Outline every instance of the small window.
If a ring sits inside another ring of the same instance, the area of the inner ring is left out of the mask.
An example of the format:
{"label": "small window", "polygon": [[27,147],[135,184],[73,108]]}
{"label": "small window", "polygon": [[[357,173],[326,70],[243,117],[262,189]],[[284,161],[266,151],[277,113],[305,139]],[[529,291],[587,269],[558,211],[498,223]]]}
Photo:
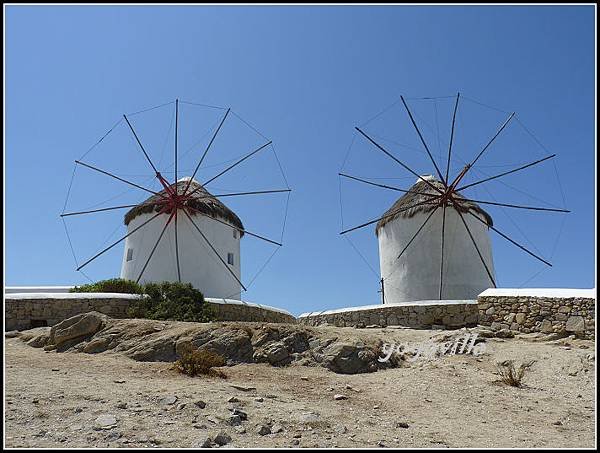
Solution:
{"label": "small window", "polygon": [[228,253],[227,257],[227,261],[229,265],[234,265],[234,254],[232,253]]}
{"label": "small window", "polygon": [[238,232],[235,228],[233,231],[233,238],[236,239],[237,239],[238,235]]}
{"label": "small window", "polygon": [[126,261],[131,261],[133,258],[133,250],[132,248],[128,248],[127,251]]}

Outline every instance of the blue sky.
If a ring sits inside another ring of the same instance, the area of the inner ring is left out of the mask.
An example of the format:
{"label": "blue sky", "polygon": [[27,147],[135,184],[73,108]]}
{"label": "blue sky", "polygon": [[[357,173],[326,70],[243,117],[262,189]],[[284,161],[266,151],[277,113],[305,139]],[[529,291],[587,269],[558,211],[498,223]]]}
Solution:
{"label": "blue sky", "polygon": [[[514,185],[548,203],[563,205],[562,194],[554,182],[558,171],[569,214],[563,223],[562,214],[493,213],[499,228],[519,228],[555,265],[548,269],[496,236],[493,243],[499,286],[595,287],[595,163],[594,10],[592,6],[560,7],[122,7],[6,7],[5,156],[6,253],[5,281],[9,285],[74,284],[87,281],[77,273],[60,218],[74,163],[123,114],[178,99],[231,108],[272,140],[292,190],[283,245],[244,297],[248,300],[281,307],[295,313],[352,305],[378,303],[377,276],[340,234],[340,183],[337,175],[348,152],[352,170],[373,169],[368,177],[396,178],[396,185],[407,188],[415,179],[391,161],[374,164],[382,157],[359,140],[352,146],[355,129],[404,95],[409,98],[440,97],[434,107],[442,125],[437,157],[443,156],[449,97],[459,91],[467,97],[516,115],[547,149],[535,149],[532,139],[516,127],[482,165],[489,175],[502,165],[523,163],[552,152],[559,155],[553,164],[539,168],[531,177],[514,179]],[[342,183],[344,222],[348,227],[384,211],[396,199],[393,192]],[[465,100],[463,123],[465,149],[456,148],[457,156],[469,157],[468,143],[477,143],[494,132],[506,114]],[[272,236],[279,234],[283,205],[280,200],[269,204],[240,205],[246,227],[260,233],[263,226]],[[397,105],[369,124],[375,131],[419,144]],[[221,189],[272,188],[279,183],[273,163],[248,165],[244,174],[253,182],[247,186],[225,185]],[[377,243],[372,229],[350,239],[377,271]],[[98,248],[110,231],[106,218],[75,227]],[[246,280],[271,253],[248,246],[242,263]],[[94,267],[92,278],[118,276],[122,249]],[[94,196],[114,189],[92,178],[76,180]],[[410,101],[425,123],[434,110],[430,101]],[[147,120],[147,134],[169,123],[168,113]],[[123,156],[98,153],[109,164],[135,165]],[[256,137],[247,136],[246,143],[227,158],[248,152]],[[220,117],[197,111],[208,129]],[[411,158],[419,173],[431,172],[424,161]],[[225,162],[226,155],[216,153],[214,165]],[[232,125],[225,137],[239,138]],[[138,171],[149,173],[141,160]]]}

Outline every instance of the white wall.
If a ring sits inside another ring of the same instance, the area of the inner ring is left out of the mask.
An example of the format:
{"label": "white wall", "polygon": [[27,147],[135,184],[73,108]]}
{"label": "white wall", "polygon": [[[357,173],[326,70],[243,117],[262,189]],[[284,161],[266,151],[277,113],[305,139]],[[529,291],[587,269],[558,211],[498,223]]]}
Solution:
{"label": "white wall", "polygon": [[[433,215],[427,224],[398,261],[397,257],[425,220],[430,213],[419,213],[411,218],[400,217],[382,227],[378,234],[381,275],[384,279],[384,284],[386,303],[438,299],[439,295],[441,252],[442,209],[440,207]],[[493,286],[466,230],[459,215],[450,207],[446,212],[443,284],[442,299],[476,299],[479,294],[486,289]],[[468,214],[463,215],[491,273],[495,277],[488,227]]]}
{"label": "white wall", "polygon": [[[178,215],[178,234],[181,281],[190,283],[207,297],[240,299],[241,293],[240,285],[228,271],[181,210]],[[164,213],[130,236],[126,238],[121,273],[121,278],[133,280],[137,279],[169,216]],[[234,252],[234,265],[227,265],[241,281],[240,235],[237,231],[237,238],[233,237],[234,228],[222,224],[209,217],[201,215],[191,215],[194,221],[226,263],[228,252]],[[145,282],[178,281],[175,251],[174,218],[167,228],[139,283]],[[129,223],[128,232],[133,230],[152,217],[153,213],[138,216]],[[126,261],[128,248],[133,248],[133,261]]]}

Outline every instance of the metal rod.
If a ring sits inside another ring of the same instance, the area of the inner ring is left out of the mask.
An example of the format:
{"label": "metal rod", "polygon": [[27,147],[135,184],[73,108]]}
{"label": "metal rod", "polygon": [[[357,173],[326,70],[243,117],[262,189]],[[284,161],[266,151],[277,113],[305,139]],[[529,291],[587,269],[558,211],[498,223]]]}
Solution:
{"label": "metal rod", "polygon": [[175,154],[174,173],[174,181],[175,185],[177,185],[178,175],[178,103],[179,103],[178,99],[176,99],[175,104],[175,131],[174,150]]}
{"label": "metal rod", "polygon": [[179,257],[178,236],[178,212],[177,214],[178,209],[175,209],[175,217],[174,215],[175,226],[174,231],[175,229],[175,245],[177,272],[178,278],[178,282],[181,282],[181,278],[180,263]]}
{"label": "metal rod", "polygon": [[78,271],[104,253],[121,242],[126,238],[153,220],[157,217],[163,213],[160,212],[154,216],[140,225],[117,241],[112,244],[88,260],[76,269]]}
{"label": "metal rod", "polygon": [[406,193],[416,194],[428,196],[438,196],[437,194],[433,194],[425,192],[421,192],[401,189],[396,187],[372,182],[353,176],[342,173],[338,173],[338,175],[361,182],[375,186],[393,190]]}
{"label": "metal rod", "polygon": [[501,126],[496,133],[489,141],[473,161],[469,165],[469,167],[472,167],[486,150],[495,140],[508,124],[515,114],[513,111],[510,115]]}
{"label": "metal rod", "polygon": [[340,236],[347,233],[370,225],[384,219],[392,217],[398,214],[407,210],[427,203],[430,203],[435,200],[426,200],[407,207],[393,212],[393,213],[388,214],[376,219],[370,221],[349,229],[340,232]]}
{"label": "metal rod", "polygon": [[398,260],[408,248],[416,238],[439,207],[439,205],[438,204],[431,212],[419,228],[397,257],[396,260]]}
{"label": "metal rod", "polygon": [[228,108],[220,123],[212,137],[203,154],[190,179],[189,179],[185,189],[183,193],[186,194],[189,187],[196,174],[208,152],[214,141],[222,126],[230,111],[230,108]]}
{"label": "metal rod", "polygon": [[140,283],[139,282],[144,272],[161,240],[166,230],[174,215],[175,211],[171,213],[162,230],[157,241],[152,249],[150,254],[141,271],[137,279],[136,278],[136,283]]}
{"label": "metal rod", "polygon": [[225,262],[218,252],[213,246],[208,239],[201,230],[196,224],[191,217],[187,212],[188,211],[183,210],[184,213],[188,218],[196,229],[207,243],[218,258],[228,271],[240,285],[245,291],[247,291],[246,287],[242,283],[240,280]]}
{"label": "metal rod", "polygon": [[138,206],[138,205],[133,204],[135,205],[126,205],[111,207],[104,208],[86,211],[64,213],[59,216],[62,217],[77,215],[86,214],[105,211],[120,209],[126,208],[130,208]]}
{"label": "metal rod", "polygon": [[282,244],[278,242],[248,231],[244,229],[241,229],[230,224],[215,217],[209,215],[187,204],[186,208],[191,209],[204,216],[211,218],[211,219],[228,226],[235,230],[236,230],[244,234],[248,234],[249,235],[265,241],[282,247]]}
{"label": "metal rod", "polygon": [[407,166],[386,150],[380,145],[359,128],[355,127],[356,130],[364,136],[368,140],[379,149],[395,161],[418,178],[423,181],[432,188],[441,194],[444,192],[438,188],[425,179]]}
{"label": "metal rod", "polygon": [[132,132],[138,144],[150,165],[151,165],[156,174],[160,174],[159,173],[157,169],[151,160],[135,131],[132,125],[125,114],[123,116]]}
{"label": "metal rod", "polygon": [[448,187],[449,172],[451,157],[451,153],[453,141],[455,124],[456,115],[459,101],[460,93],[457,93],[456,101],[454,109],[452,123],[451,132],[448,155],[446,171],[445,175],[445,179],[446,187]]}
{"label": "metal rod", "polygon": [[496,287],[495,281],[476,243],[475,239],[474,239],[470,230],[460,210],[460,209],[453,200],[454,207],[455,205],[455,210],[459,215],[463,223],[472,242],[483,265],[486,271],[486,272],[492,283],[494,288]]}
{"label": "metal rod", "polygon": [[519,167],[487,178],[458,188],[456,191],[459,191],[488,181],[502,177],[507,175],[524,169],[540,163],[552,158],[556,156],[556,154],[552,154],[541,159]]}
{"label": "metal rod", "polygon": [[440,275],[439,298],[439,300],[442,300],[443,286],[443,276],[444,256],[445,234],[446,209],[446,202],[443,205],[443,216],[441,236],[441,252]]}
{"label": "metal rod", "polygon": [[445,180],[441,173],[439,168],[432,155],[418,127],[406,102],[403,96],[400,96],[406,110],[415,129],[416,130],[421,141],[426,150],[427,153],[434,166],[439,177],[441,182],[446,186]]}
{"label": "metal rod", "polygon": [[79,164],[99,172],[107,175],[113,178],[135,187],[136,187],[150,193],[164,197],[164,195],[154,191],[146,188],[134,183],[119,177],[108,172],[100,169],[93,166],[77,160],[74,163]]}
{"label": "metal rod", "polygon": [[232,169],[236,166],[249,158],[272,143],[272,141],[269,141],[269,142],[259,147],[259,148],[248,154],[221,172],[204,183],[203,182],[203,186],[205,186],[216,179],[221,176],[225,173]]}
{"label": "metal rod", "polygon": [[551,267],[552,267],[552,264],[532,252],[522,245],[518,243],[503,233],[493,226],[488,225],[485,221],[481,219],[477,216],[473,214],[469,211],[471,215],[481,222],[487,225],[491,229],[507,240],[527,253],[540,261]]}
{"label": "metal rod", "polygon": [[567,213],[572,212],[566,209],[550,208],[518,205],[487,201],[471,199],[469,198],[462,198],[461,201],[465,201],[477,203],[482,204],[486,204],[505,207],[523,209],[529,210],[540,211],[560,212]]}
{"label": "metal rod", "polygon": [[[228,194],[212,195],[212,194],[205,196],[195,197],[191,200],[200,200],[214,197],[215,198],[219,198],[233,196],[251,195],[264,194],[278,193],[287,192],[291,192],[291,189],[278,189],[274,190],[254,191],[246,192],[232,193]],[[189,195],[194,192],[191,192]]]}

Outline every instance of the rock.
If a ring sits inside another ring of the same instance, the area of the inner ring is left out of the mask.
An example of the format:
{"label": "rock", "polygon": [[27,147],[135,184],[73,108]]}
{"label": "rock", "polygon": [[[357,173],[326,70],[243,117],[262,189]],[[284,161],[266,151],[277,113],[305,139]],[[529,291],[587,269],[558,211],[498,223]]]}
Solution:
{"label": "rock", "polygon": [[335,394],[333,398],[335,399],[333,400],[346,400],[349,398],[345,395],[341,394]]}
{"label": "rock", "polygon": [[262,425],[258,425],[257,428],[256,433],[261,436],[268,435],[266,434],[271,434],[271,430],[269,426],[264,424]]}
{"label": "rock", "polygon": [[564,425],[563,424],[560,420],[556,420],[558,421],[553,422],[553,425],[560,426]]}
{"label": "rock", "polygon": [[259,402],[263,402],[264,400],[264,398],[262,397],[256,397],[255,396],[254,401]]}
{"label": "rock", "polygon": [[14,338],[19,336],[20,334],[21,333],[17,330],[11,330],[13,331],[8,331],[4,333],[5,338]]}
{"label": "rock", "polygon": [[94,338],[84,346],[82,352],[87,353],[97,353],[105,351],[109,348],[110,342],[110,338]]}
{"label": "rock", "polygon": [[111,414],[103,414],[96,418],[94,426],[94,429],[99,430],[105,430],[114,428],[117,424],[117,420],[115,416]]}
{"label": "rock", "polygon": [[526,314],[524,313],[517,313],[515,317],[515,319],[516,323],[520,325],[523,324],[526,319]]}
{"label": "rock", "polygon": [[230,385],[230,386],[238,390],[245,391],[243,392],[255,391],[256,389],[256,387],[249,387],[233,384]]}
{"label": "rock", "polygon": [[339,434],[344,434],[348,431],[346,426],[342,425],[339,425],[334,428],[335,432]]}
{"label": "rock", "polygon": [[309,378],[305,376],[301,376],[300,379],[304,381],[308,381],[309,379]]}
{"label": "rock", "polygon": [[200,448],[210,448],[213,444],[213,442],[211,438],[207,436],[198,442],[197,442],[196,446]]}
{"label": "rock", "polygon": [[240,419],[244,421],[248,419],[247,413],[242,410],[238,408],[234,408],[232,411],[232,414],[239,417]]}
{"label": "rock", "polygon": [[237,433],[241,434],[245,434],[246,432],[246,428],[241,425],[239,425],[234,428]]}
{"label": "rock", "polygon": [[63,321],[53,326],[50,330],[49,343],[59,346],[67,341],[77,339],[82,339],[92,335],[99,331],[107,322],[109,318],[105,315],[98,312],[94,311],[74,316]]}
{"label": "rock", "polygon": [[304,422],[315,422],[319,420],[320,419],[320,415],[314,412],[308,412],[299,415],[300,420]]}
{"label": "rock", "polygon": [[515,336],[514,332],[508,329],[501,329],[495,333],[495,337],[498,338],[512,338]]}
{"label": "rock", "polygon": [[571,332],[581,332],[585,331],[585,322],[583,317],[581,316],[571,316],[567,319],[565,327],[566,331]]}
{"label": "rock", "polygon": [[194,402],[194,405],[200,408],[200,409],[204,409],[206,407],[207,403],[201,400],[198,400]]}
{"label": "rock", "polygon": [[376,353],[362,345],[345,343],[335,343],[326,348],[323,353],[323,365],[327,368],[337,373],[348,374],[353,374],[374,371],[373,365],[377,368]]}
{"label": "rock", "polygon": [[271,430],[272,433],[279,433],[283,431],[284,430],[282,425],[276,423],[272,425]]}
{"label": "rock", "polygon": [[232,403],[239,402],[239,399],[237,397],[233,396],[231,396],[227,401],[227,402]]}
{"label": "rock", "polygon": [[299,445],[300,442],[299,439],[295,438],[293,439],[292,440],[292,445]]}
{"label": "rock", "polygon": [[401,428],[405,429],[409,428],[409,424],[405,422],[399,422],[395,424],[397,428]]}
{"label": "rock", "polygon": [[227,419],[227,423],[232,426],[236,426],[241,425],[241,419],[239,415],[231,414],[229,418]]}
{"label": "rock", "polygon": [[544,333],[553,333],[553,328],[552,323],[550,320],[546,319],[544,319],[541,324],[540,329],[541,332]]}
{"label": "rock", "polygon": [[127,407],[127,403],[125,402],[121,402],[117,403],[115,407],[119,409],[126,409]]}
{"label": "rock", "polygon": [[186,403],[179,403],[181,404],[177,405],[177,410],[181,410],[185,408],[186,407]]}
{"label": "rock", "polygon": [[250,338],[249,333],[242,329],[219,328],[212,331],[199,333],[196,337],[191,340],[191,344],[200,349],[205,349],[216,353],[226,358],[228,365],[243,363],[251,363],[253,360],[253,347]]}
{"label": "rock", "polygon": [[177,396],[171,395],[173,396],[166,396],[160,399],[159,404],[163,405],[172,405],[178,400]]}

